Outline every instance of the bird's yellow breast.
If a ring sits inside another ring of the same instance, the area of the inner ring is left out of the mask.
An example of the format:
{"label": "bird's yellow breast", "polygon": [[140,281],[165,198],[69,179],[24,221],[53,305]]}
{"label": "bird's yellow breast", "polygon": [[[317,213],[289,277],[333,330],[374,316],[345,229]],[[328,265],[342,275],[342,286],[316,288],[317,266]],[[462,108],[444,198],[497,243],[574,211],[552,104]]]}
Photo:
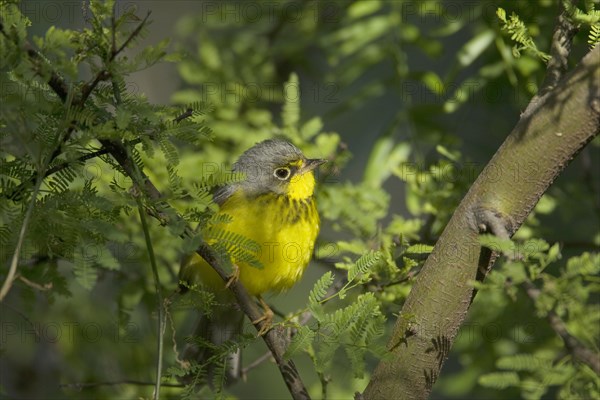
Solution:
{"label": "bird's yellow breast", "polygon": [[[311,196],[314,188],[314,178],[312,172],[297,176],[297,181],[291,181],[287,195],[270,193],[249,199],[240,189],[222,204],[218,215],[226,214],[231,218],[231,222],[218,224],[217,228],[239,234],[256,242],[260,247],[257,257],[263,267],[259,269],[239,260],[231,260],[240,268],[240,280],[252,296],[271,291],[275,292],[285,290],[294,285],[302,275],[311,258],[319,228],[319,218],[314,200]],[[188,276],[181,277],[191,283],[200,281],[214,290],[224,289],[224,285],[222,280],[200,256],[195,254],[186,260],[182,266]],[[208,244],[213,244],[217,239],[207,237]]]}
{"label": "bird's yellow breast", "polygon": [[291,178],[288,188],[287,196],[293,199],[305,199],[311,197],[314,191],[315,184],[315,180],[313,172],[296,175]]}

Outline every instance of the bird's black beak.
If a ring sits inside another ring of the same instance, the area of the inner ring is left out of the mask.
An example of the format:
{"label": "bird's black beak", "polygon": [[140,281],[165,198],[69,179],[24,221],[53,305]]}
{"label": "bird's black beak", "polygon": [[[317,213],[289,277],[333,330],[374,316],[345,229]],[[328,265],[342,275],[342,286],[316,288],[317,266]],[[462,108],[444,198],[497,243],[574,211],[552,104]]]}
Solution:
{"label": "bird's black beak", "polygon": [[303,174],[304,173],[315,169],[319,166],[327,162],[327,160],[325,159],[307,159],[301,169]]}

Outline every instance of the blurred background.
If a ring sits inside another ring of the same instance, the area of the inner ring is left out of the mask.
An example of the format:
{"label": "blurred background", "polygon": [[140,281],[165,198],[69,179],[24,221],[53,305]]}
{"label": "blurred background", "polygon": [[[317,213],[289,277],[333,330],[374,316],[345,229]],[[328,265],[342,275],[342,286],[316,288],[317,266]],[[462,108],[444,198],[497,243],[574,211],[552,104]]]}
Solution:
{"label": "blurred background", "polygon": [[[319,178],[327,212],[319,241],[324,253],[330,244],[352,239],[352,230],[337,229],[326,187],[353,183],[365,190],[375,180],[374,195],[384,197],[385,209],[373,225],[373,233],[398,217],[424,219],[433,213],[431,236],[420,240],[431,245],[474,178],[507,136],[543,79],[545,66],[540,57],[524,51],[517,59],[509,35],[502,33],[496,13],[498,6],[517,13],[526,24],[539,49],[548,51],[558,7],[554,0],[466,1],[206,1],[116,1],[116,14],[135,8],[140,19],[151,12],[149,28],[126,54],[133,57],[145,47],[169,39],[167,60],[129,75],[126,90],[146,97],[150,103],[181,106],[196,102],[210,102],[214,110],[205,116],[214,138],[199,150],[180,145],[180,176],[188,182],[207,172],[205,161],[225,166],[252,144],[277,134],[286,97],[284,86],[297,73],[300,97],[301,125],[311,121],[321,134],[303,147],[309,157],[336,157],[335,167]],[[89,288],[73,278],[68,262],[58,266],[64,286],[43,292],[15,286],[7,301],[0,305],[2,326],[0,362],[1,398],[150,398],[153,386],[102,384],[126,380],[152,382],[155,351],[155,304],[153,285],[143,252],[143,238],[136,224],[115,226],[112,255]],[[494,371],[499,355],[526,352],[547,342],[560,346],[552,332],[537,321],[532,305],[494,293],[477,297],[431,399],[487,399],[518,398],[521,392],[515,388],[490,388],[479,385],[479,376]],[[598,249],[600,160],[596,143],[584,150],[559,178],[520,234],[541,237],[550,243],[561,242],[564,254]],[[52,27],[79,30],[87,27],[85,7],[78,1],[27,1],[20,2],[19,9],[31,22],[29,33],[32,42]],[[289,396],[273,362],[266,362],[248,372],[247,380],[230,387],[230,393],[238,398],[281,399]],[[425,192],[415,194],[415,184],[397,168],[409,165],[411,173],[430,171],[430,166],[443,159],[458,160],[443,196],[424,203]],[[332,264],[316,261],[308,269],[302,281],[288,293],[267,299],[285,314],[304,308],[309,289]],[[156,227],[152,232],[160,245],[161,279],[167,295],[176,288],[180,243]],[[174,335],[167,328],[165,369],[174,364],[171,335],[181,350],[184,337],[192,331],[196,319],[186,307],[173,310]],[[329,392],[330,399],[347,399],[369,380],[348,377],[342,359],[335,361]],[[313,397],[320,398],[320,383],[308,355],[298,355],[296,363]],[[161,157],[146,160],[147,172],[156,182],[168,181]],[[259,340],[243,352],[246,365],[265,353],[266,347]],[[388,306],[388,329],[409,287],[403,287]],[[585,31],[577,36],[572,60],[578,60],[587,50]],[[164,387],[163,398],[180,398],[181,389]],[[88,171],[106,171],[99,161],[91,161]],[[376,364],[376,359],[368,359],[367,374]],[[60,296],[61,291],[70,291],[71,297]],[[543,398],[555,398],[551,389]],[[89,388],[75,383],[95,383]]]}

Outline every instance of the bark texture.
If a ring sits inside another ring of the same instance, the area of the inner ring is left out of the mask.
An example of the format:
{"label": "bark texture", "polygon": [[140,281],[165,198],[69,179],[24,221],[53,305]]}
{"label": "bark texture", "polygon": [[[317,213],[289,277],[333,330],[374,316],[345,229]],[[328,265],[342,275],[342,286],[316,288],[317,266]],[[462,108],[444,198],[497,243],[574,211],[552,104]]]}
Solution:
{"label": "bark texture", "polygon": [[553,88],[530,103],[514,129],[479,176],[453,215],[418,277],[398,317],[388,348],[392,355],[379,363],[364,393],[356,397],[368,399],[423,399],[427,398],[469,309],[474,293],[469,281],[483,279],[493,264],[495,257],[494,253],[480,246],[478,236],[482,232],[489,232],[502,237],[512,236],[554,180],[570,161],[600,130],[600,46],[595,46],[572,71],[561,79]]}

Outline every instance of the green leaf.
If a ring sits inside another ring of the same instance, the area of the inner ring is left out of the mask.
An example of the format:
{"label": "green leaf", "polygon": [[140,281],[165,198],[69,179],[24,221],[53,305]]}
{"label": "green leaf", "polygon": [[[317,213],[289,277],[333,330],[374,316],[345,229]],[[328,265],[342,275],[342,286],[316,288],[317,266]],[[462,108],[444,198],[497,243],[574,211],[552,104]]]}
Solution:
{"label": "green leaf", "polygon": [[358,19],[376,12],[380,9],[382,5],[379,0],[370,0],[368,1],[360,1],[352,3],[348,8],[348,16],[350,20]]}
{"label": "green leaf", "polygon": [[105,268],[111,270],[119,270],[121,265],[117,259],[113,255],[111,251],[107,248],[102,248],[99,255],[96,259],[96,263]]}
{"label": "green leaf", "polygon": [[124,108],[125,107],[117,107],[115,119],[116,124],[118,129],[123,130],[125,130],[128,126],[132,118],[132,114],[129,110]]}
{"label": "green leaf", "polygon": [[519,371],[533,371],[552,368],[552,360],[540,358],[531,354],[518,354],[514,355],[506,356],[499,358],[496,362],[496,367],[500,369]]}
{"label": "green leaf", "polygon": [[363,181],[371,187],[378,188],[391,176],[393,170],[398,167],[401,163],[406,162],[410,153],[411,147],[405,143],[397,143],[390,137],[384,137],[377,140],[370,155],[364,175]]}
{"label": "green leaf", "polygon": [[331,271],[327,271],[324,275],[320,277],[314,285],[309,294],[309,303],[318,303],[326,295],[328,290],[332,285],[334,280],[334,276]]}
{"label": "green leaf", "polygon": [[320,132],[323,127],[323,123],[320,117],[313,117],[308,121],[301,126],[300,133],[301,137],[305,140],[310,140],[314,136]]}
{"label": "green leaf", "polygon": [[335,154],[337,148],[341,141],[340,136],[336,133],[322,133],[317,136],[315,141],[315,145],[320,151],[324,155]]}
{"label": "green leaf", "polygon": [[556,244],[552,245],[548,251],[548,254],[546,262],[550,263],[555,261],[561,258],[561,251],[559,243],[554,243]]}
{"label": "green leaf", "polygon": [[436,145],[436,151],[443,156],[454,162],[459,162],[460,160],[460,153],[456,152],[452,152],[448,149],[445,147],[441,145]]}
{"label": "green leaf", "polygon": [[85,289],[90,290],[94,287],[98,277],[98,272],[96,267],[95,269],[95,258],[93,250],[96,246],[88,246],[81,244],[76,249],[73,256],[73,269],[75,276],[77,282],[81,284]]}
{"label": "green leaf", "polygon": [[492,29],[488,29],[481,32],[464,44],[457,54],[458,61],[462,68],[469,65],[483,53],[493,42],[497,34]]}
{"label": "green leaf", "polygon": [[382,253],[378,251],[372,251],[365,254],[359,258],[356,262],[348,271],[348,281],[351,282],[358,276],[362,275],[366,275],[371,269],[382,257]]}
{"label": "green leaf", "polygon": [[299,79],[296,73],[292,73],[288,81],[284,85],[284,104],[282,112],[282,119],[284,131],[291,138],[295,138],[297,135],[298,126],[300,119],[300,88]]}
{"label": "green leaf", "polygon": [[332,271],[328,271],[316,282],[309,294],[309,304],[308,306],[314,317],[317,321],[321,321],[324,317],[324,313],[322,304],[320,304],[320,300],[326,295],[328,290],[331,286],[333,282],[334,278]]}
{"label": "green leaf", "polygon": [[304,351],[309,348],[316,335],[316,333],[307,326],[304,325],[299,327],[296,333],[293,337],[284,355],[284,358],[289,360],[292,357],[300,352]]}
{"label": "green leaf", "polygon": [[488,387],[496,389],[504,389],[508,387],[520,385],[520,378],[516,372],[495,372],[482,375],[478,380],[479,384],[485,387]]}
{"label": "green leaf", "polygon": [[427,254],[431,253],[434,247],[434,246],[430,245],[420,244],[416,244],[408,247],[405,251],[405,253],[416,254]]}
{"label": "green leaf", "polygon": [[503,8],[499,7],[498,8],[496,12],[497,17],[503,22],[506,23],[507,21],[506,16],[506,12]]}
{"label": "green leaf", "polygon": [[443,105],[444,112],[449,113],[453,113],[460,109],[460,107],[471,99],[473,99],[477,92],[478,92],[487,86],[487,80],[482,76],[474,76],[466,79],[459,85],[449,98]]}
{"label": "green leaf", "polygon": [[433,93],[439,96],[443,95],[445,86],[438,74],[432,71],[427,71],[420,76],[421,82]]}
{"label": "green leaf", "polygon": [[165,137],[161,137],[159,140],[159,144],[162,151],[167,161],[169,166],[174,166],[178,165],[179,161],[179,153],[176,147]]}
{"label": "green leaf", "polygon": [[585,252],[580,256],[568,258],[570,259],[567,262],[566,271],[565,275],[568,277],[587,276],[594,276],[600,273],[600,253],[593,253]]}
{"label": "green leaf", "polygon": [[215,70],[217,70],[222,67],[219,50],[215,47],[215,43],[209,40],[204,40],[199,47],[199,55],[206,67]]}
{"label": "green leaf", "polygon": [[596,24],[591,25],[590,30],[588,37],[588,43],[590,46],[590,50],[592,49],[600,43],[600,23],[596,23]]}
{"label": "green leaf", "polygon": [[224,229],[219,226],[210,226],[204,233],[209,243],[216,241],[212,246],[217,250],[224,252],[233,263],[245,263],[254,268],[263,269],[264,265],[260,262],[259,257],[261,249],[260,245],[255,241],[240,234]]}
{"label": "green leaf", "polygon": [[542,196],[538,202],[535,207],[535,213],[544,214],[550,214],[554,211],[557,206],[557,200],[552,196],[546,193]]}
{"label": "green leaf", "polygon": [[515,258],[516,252],[516,247],[514,242],[510,239],[503,239],[491,234],[480,234],[479,237],[479,241],[482,246],[488,248],[493,251],[501,253],[511,258]]}

